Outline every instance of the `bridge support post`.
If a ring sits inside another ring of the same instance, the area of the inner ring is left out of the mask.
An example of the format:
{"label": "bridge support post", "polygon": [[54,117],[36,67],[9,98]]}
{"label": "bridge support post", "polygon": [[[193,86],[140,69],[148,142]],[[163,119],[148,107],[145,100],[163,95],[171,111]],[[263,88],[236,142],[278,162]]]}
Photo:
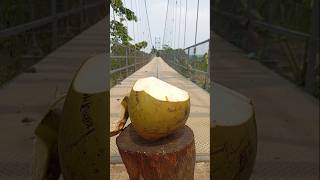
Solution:
{"label": "bridge support post", "polygon": [[167,137],[154,142],[146,141],[137,134],[132,125],[129,125],[116,139],[116,143],[120,153],[123,163],[124,163],[130,178],[130,180],[138,180],[142,179],[146,180],[163,179],[188,180],[194,180],[195,156],[195,144],[193,131],[187,126],[178,130],[173,134]]}
{"label": "bridge support post", "polygon": [[187,48],[187,56],[186,63],[187,77],[190,78],[190,74],[189,63],[190,52],[190,48]]}
{"label": "bridge support post", "polygon": [[128,77],[128,49],[126,46],[126,59],[125,57],[126,63],[126,77]]}
{"label": "bridge support post", "polygon": [[136,65],[136,52],[138,51],[135,51],[134,56],[134,72],[137,70]]}

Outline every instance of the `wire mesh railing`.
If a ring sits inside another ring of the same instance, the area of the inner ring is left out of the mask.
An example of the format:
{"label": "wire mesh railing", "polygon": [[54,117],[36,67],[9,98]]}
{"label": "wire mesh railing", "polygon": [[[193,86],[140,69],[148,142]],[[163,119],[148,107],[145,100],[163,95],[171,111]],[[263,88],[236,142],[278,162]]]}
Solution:
{"label": "wire mesh railing", "polygon": [[210,83],[209,52],[209,39],[191,46],[184,49],[175,49],[177,50],[170,49],[160,50],[159,55],[172,67],[178,72],[202,88],[208,91],[210,87]]}
{"label": "wire mesh railing", "polygon": [[119,45],[113,45],[110,52],[111,52],[110,58],[111,60],[111,68],[110,72],[111,76],[110,82],[111,86],[112,87],[119,83],[124,79],[132,74],[146,64],[151,60],[153,56],[149,54],[144,52],[127,46]]}
{"label": "wire mesh railing", "polygon": [[51,0],[47,1],[33,0],[28,0],[14,3],[10,0],[2,0],[0,3],[0,85],[6,82],[21,72],[25,71],[29,72],[28,68],[40,60],[48,54],[68,41],[80,33],[106,16],[106,0]]}
{"label": "wire mesh railing", "polygon": [[[320,85],[320,75],[319,66],[319,29],[319,1],[313,1],[309,0],[305,1],[269,0],[246,0],[240,1],[226,0],[215,3],[214,12],[214,29],[216,33],[228,41],[241,48],[247,51],[250,58],[258,60],[281,75],[301,86],[305,86],[308,91],[315,91],[315,87]],[[320,94],[320,90],[318,87],[318,94]],[[309,83],[312,87],[308,88]]]}

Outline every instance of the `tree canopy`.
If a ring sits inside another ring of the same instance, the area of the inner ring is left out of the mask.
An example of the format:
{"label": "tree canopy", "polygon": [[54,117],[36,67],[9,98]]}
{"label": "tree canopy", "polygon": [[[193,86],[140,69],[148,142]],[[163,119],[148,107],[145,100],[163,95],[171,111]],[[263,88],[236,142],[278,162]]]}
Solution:
{"label": "tree canopy", "polygon": [[122,23],[125,21],[132,21],[137,22],[137,18],[134,12],[124,6],[122,0],[112,0],[111,2],[111,6],[116,16],[119,17],[119,20],[113,19],[110,24],[111,28],[111,40],[112,46],[119,47],[118,44],[130,47],[135,49],[140,50],[144,48],[148,45],[146,41],[143,41],[133,44],[129,42],[133,40],[132,39],[128,33],[128,28]]}

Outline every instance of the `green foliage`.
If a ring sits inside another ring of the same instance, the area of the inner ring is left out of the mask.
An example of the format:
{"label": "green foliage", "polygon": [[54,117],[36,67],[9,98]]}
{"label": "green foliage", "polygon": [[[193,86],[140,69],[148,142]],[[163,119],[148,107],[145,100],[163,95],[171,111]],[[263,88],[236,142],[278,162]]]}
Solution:
{"label": "green foliage", "polygon": [[111,33],[110,31],[111,36],[111,40],[112,44],[118,44],[120,43],[124,45],[129,45],[129,43],[132,39],[128,34],[127,26],[126,28],[123,24],[124,23],[119,22],[115,20],[112,20],[111,23]]}
{"label": "green foliage", "polygon": [[122,0],[112,0],[111,2],[111,6],[112,8],[120,18],[120,22],[122,22],[126,20],[127,19],[129,21],[135,21],[135,22],[137,21],[137,17],[135,16],[134,12],[129,9],[123,6],[125,5],[123,4]]}
{"label": "green foliage", "polygon": [[[123,51],[122,47],[118,46],[118,44],[121,44],[128,47],[133,49],[140,50],[146,48],[148,44],[147,43],[146,41],[142,41],[135,44],[131,44],[130,42],[132,39],[128,34],[128,30],[126,26],[122,23],[125,21],[133,21],[137,22],[137,18],[133,11],[125,7],[122,1],[123,0],[112,0],[111,2],[111,6],[119,19],[119,21],[117,20],[112,20],[111,23],[111,33],[110,31],[111,36],[112,50],[117,53],[119,53],[117,51]],[[119,48],[119,50],[116,50],[116,48]]]}
{"label": "green foliage", "polygon": [[123,23],[125,20],[132,21],[137,21],[137,17],[135,16],[134,12],[124,6],[122,0],[112,0],[111,2],[111,6],[114,11],[118,17],[119,17],[120,21],[114,20],[111,21],[111,33],[110,31],[111,37],[111,43],[114,44],[122,44],[127,46],[131,43],[129,43],[132,39],[128,34],[128,30],[126,26],[125,27]]}
{"label": "green foliage", "polygon": [[140,50],[146,48],[148,44],[146,41],[142,41],[140,42],[139,42],[133,45],[133,48],[137,50]]}
{"label": "green foliage", "polygon": [[118,44],[113,44],[111,47],[111,51],[113,55],[120,56],[125,56],[126,54],[126,47],[122,45]]}

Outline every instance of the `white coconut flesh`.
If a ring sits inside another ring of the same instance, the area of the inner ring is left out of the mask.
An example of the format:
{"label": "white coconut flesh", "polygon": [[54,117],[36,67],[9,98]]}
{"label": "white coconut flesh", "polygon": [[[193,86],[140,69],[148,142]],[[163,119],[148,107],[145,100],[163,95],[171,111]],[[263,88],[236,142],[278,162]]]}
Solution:
{"label": "white coconut flesh", "polygon": [[253,108],[248,98],[232,90],[222,86],[216,83],[214,83],[211,94],[212,96],[213,102],[212,107],[213,105],[213,122],[211,122],[211,126],[213,127],[218,126],[234,126],[242,124],[246,122],[253,117]]}
{"label": "white coconut flesh", "polygon": [[186,101],[190,98],[187,92],[168,83],[157,78],[153,77],[146,77],[148,78],[143,78],[136,81],[135,85],[133,87],[133,91],[140,92],[138,91],[143,91],[159,101],[180,102]]}
{"label": "white coconut flesh", "polygon": [[91,94],[95,93],[104,92],[107,90],[107,81],[109,81],[106,54],[100,54],[93,57],[88,60],[83,64],[76,77],[73,85],[74,89],[78,92]]}

